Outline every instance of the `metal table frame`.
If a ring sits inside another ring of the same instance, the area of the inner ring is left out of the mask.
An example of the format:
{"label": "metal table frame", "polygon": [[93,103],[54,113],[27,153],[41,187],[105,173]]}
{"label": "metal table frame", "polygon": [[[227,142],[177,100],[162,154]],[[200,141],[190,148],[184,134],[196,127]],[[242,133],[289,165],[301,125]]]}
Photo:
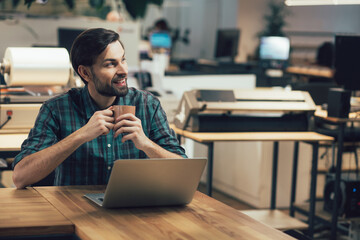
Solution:
{"label": "metal table frame", "polygon": [[[334,139],[331,137],[319,134],[325,138],[323,138],[315,140],[314,139],[302,140],[300,141],[312,145],[312,163],[311,172],[310,195],[310,203],[309,216],[308,220],[309,228],[308,234],[311,238],[313,236],[314,228],[316,192],[317,173],[319,141],[330,141]],[[180,130],[175,128],[175,133],[176,132],[180,143],[181,137],[188,138],[205,145],[208,147],[207,181],[207,195],[212,196],[212,185],[214,145],[215,140],[200,141],[194,138],[185,135],[187,131]],[[278,161],[279,145],[279,141],[273,139],[273,149],[272,172],[271,192],[270,207],[272,210],[276,208],[276,199],[277,181]],[[297,165],[298,161],[299,149],[299,141],[295,140],[280,140],[283,141],[294,141],[293,163],[291,188],[290,205],[290,216],[294,217],[294,204],[296,196]],[[264,138],[264,139],[258,141],[270,141]],[[232,141],[236,141],[245,141],[243,140],[239,139],[238,139]],[[264,134],[269,134],[269,132],[265,132]]]}

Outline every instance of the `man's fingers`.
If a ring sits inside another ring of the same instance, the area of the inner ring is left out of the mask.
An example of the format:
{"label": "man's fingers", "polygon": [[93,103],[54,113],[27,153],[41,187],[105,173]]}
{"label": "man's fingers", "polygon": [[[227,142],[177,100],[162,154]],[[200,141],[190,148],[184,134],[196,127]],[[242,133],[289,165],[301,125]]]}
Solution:
{"label": "man's fingers", "polygon": [[137,121],[133,121],[125,119],[119,122],[115,123],[114,129],[116,130],[123,127],[137,127],[141,129],[142,128],[141,126],[141,122]]}
{"label": "man's fingers", "polygon": [[114,124],[111,122],[107,122],[106,121],[105,126],[110,130],[114,128]]}
{"label": "man's fingers", "polygon": [[136,136],[136,133],[134,132],[123,136],[121,141],[122,141],[123,144],[124,142],[132,139]]}
{"label": "man's fingers", "polygon": [[121,134],[122,133],[131,133],[137,131],[137,127],[122,127],[117,131]]}
{"label": "man's fingers", "polygon": [[113,116],[113,114],[112,107],[109,107],[109,108],[102,111],[101,111],[104,115],[109,116]]}
{"label": "man's fingers", "polygon": [[125,119],[131,120],[132,121],[136,121],[138,118],[134,115],[130,113],[128,113],[120,115],[116,120],[115,118],[116,122],[117,122],[121,121]]}
{"label": "man's fingers", "polygon": [[137,131],[137,127],[121,127],[120,129],[116,130],[116,134],[115,132],[114,138],[115,138],[119,135],[123,133],[133,133]]}
{"label": "man's fingers", "polygon": [[114,118],[109,116],[104,116],[104,120],[107,122],[112,122],[110,123],[114,122]]}

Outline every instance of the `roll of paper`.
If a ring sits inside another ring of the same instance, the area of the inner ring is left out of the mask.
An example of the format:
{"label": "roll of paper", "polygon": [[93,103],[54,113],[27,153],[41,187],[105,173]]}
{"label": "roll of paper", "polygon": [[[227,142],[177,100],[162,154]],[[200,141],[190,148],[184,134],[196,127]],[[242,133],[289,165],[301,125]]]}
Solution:
{"label": "roll of paper", "polygon": [[70,68],[71,68],[68,51],[64,48],[39,48],[35,47],[33,48],[11,47],[6,49],[4,58],[4,62],[7,62],[10,66],[10,72],[5,74],[5,81],[8,86],[23,86],[36,85],[40,86],[57,85],[66,85],[70,77]]}

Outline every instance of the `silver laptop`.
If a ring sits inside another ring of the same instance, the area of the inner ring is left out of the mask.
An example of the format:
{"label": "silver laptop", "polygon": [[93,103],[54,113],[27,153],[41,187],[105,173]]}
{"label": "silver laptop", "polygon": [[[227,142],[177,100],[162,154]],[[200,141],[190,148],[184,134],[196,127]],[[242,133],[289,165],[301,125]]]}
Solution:
{"label": "silver laptop", "polygon": [[136,207],[155,206],[184,205],[190,203],[198,186],[202,173],[206,164],[206,158],[188,158],[186,159],[142,159],[120,160],[115,161],[105,193],[86,194],[84,196],[99,205],[105,208]]}

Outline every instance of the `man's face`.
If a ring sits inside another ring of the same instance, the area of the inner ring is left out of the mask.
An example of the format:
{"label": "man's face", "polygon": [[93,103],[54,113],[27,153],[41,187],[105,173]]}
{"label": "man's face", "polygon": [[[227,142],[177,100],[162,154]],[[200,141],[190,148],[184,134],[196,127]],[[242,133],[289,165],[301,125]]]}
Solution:
{"label": "man's face", "polygon": [[108,97],[117,96],[125,96],[128,92],[127,80],[128,68],[125,57],[125,53],[123,48],[119,42],[115,40],[115,42],[109,44],[105,50],[98,56],[95,62],[90,69],[92,77],[92,81],[89,81],[89,87],[93,87],[100,95]]}

